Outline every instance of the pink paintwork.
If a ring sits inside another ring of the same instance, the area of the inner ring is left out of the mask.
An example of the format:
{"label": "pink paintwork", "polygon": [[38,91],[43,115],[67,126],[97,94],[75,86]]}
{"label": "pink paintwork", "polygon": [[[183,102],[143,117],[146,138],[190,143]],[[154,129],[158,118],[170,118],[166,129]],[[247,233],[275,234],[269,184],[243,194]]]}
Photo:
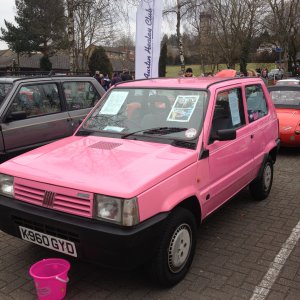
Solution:
{"label": "pink paintwork", "polygon": [[12,159],[0,165],[0,230],[41,246],[90,261],[95,261],[106,266],[130,268],[153,262],[151,272],[156,271],[158,281],[165,286],[174,285],[184,278],[191,264],[196,247],[196,229],[198,224],[247,185],[253,197],[258,200],[264,200],[270,193],[273,177],[273,169],[279,145],[278,132],[278,121],[274,106],[263,81],[257,78],[181,78],[144,80],[121,83],[111,88],[83,122],[73,136],[42,147]]}
{"label": "pink paintwork", "polygon": [[[48,190],[68,198],[52,208],[62,211],[91,218],[93,214],[93,194],[100,194],[127,199],[138,197],[140,222],[163,211],[169,211],[185,199],[195,196],[200,203],[202,219],[212,212],[255,178],[262,163],[264,154],[269,152],[276,146],[275,141],[278,135],[276,114],[264,85],[262,85],[268,101],[269,111],[265,117],[253,123],[246,120],[246,125],[237,130],[237,138],[230,141],[219,141],[209,144],[207,139],[211,125],[212,112],[215,104],[214,99],[218,93],[228,85],[227,81],[211,77],[202,79],[197,78],[185,79],[166,79],[130,82],[122,84],[122,88],[143,87],[176,87],[193,89],[197,87],[208,88],[211,96],[208,106],[207,115],[204,121],[203,130],[200,134],[198,145],[195,150],[171,146],[164,143],[94,136],[73,136],[37,149],[6,162],[0,166],[0,172],[14,176],[16,189],[21,185],[28,189],[27,197],[21,194],[16,195],[17,199],[37,205],[42,205],[43,191]],[[253,79],[246,80],[236,79],[230,81],[230,88],[244,88],[245,85],[263,83],[258,79]],[[209,157],[205,159],[198,159],[201,149],[209,150]],[[89,195],[88,199],[78,199],[76,195],[81,192]],[[40,192],[40,197],[35,196],[31,188]],[[33,199],[28,196],[31,192]]]}

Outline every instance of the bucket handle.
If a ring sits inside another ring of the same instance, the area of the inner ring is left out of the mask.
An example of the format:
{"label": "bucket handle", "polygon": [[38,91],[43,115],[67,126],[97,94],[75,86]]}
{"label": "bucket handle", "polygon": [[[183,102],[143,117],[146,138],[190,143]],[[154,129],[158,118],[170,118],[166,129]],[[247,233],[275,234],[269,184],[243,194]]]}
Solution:
{"label": "bucket handle", "polygon": [[69,281],[69,279],[67,276],[66,280],[63,279],[58,276],[57,276],[54,278],[61,282],[66,283],[70,282]]}

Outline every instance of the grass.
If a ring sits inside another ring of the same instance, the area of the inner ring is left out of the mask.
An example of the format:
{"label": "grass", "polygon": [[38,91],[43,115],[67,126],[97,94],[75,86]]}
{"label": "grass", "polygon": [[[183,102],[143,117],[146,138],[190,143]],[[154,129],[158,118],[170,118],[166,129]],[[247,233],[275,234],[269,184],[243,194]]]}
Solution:
{"label": "grass", "polygon": [[[269,71],[270,70],[277,67],[274,63],[250,63],[247,65],[247,69],[252,69],[261,68],[265,68],[267,67]],[[180,73],[181,68],[180,64],[176,66],[167,66],[166,72],[167,71],[166,77],[178,77]],[[200,65],[186,65],[186,67],[192,67],[194,76],[199,76],[203,73]],[[211,66],[206,64],[205,68],[205,72],[211,72],[212,70]],[[222,70],[227,68],[225,64],[219,64],[218,66],[219,70]],[[236,64],[236,70],[239,70],[239,64]]]}

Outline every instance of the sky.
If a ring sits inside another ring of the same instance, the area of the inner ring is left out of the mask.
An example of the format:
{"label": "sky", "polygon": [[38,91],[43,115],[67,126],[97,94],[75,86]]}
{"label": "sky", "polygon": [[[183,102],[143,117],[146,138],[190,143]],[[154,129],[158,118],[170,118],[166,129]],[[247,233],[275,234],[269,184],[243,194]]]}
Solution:
{"label": "sky", "polygon": [[[14,22],[15,10],[15,0],[0,0],[0,6],[1,4],[0,13],[0,27],[2,27],[6,28],[4,23],[4,19],[10,22]],[[8,48],[5,42],[0,41],[0,50],[6,49]]]}
{"label": "sky", "polygon": [[[6,28],[4,23],[4,19],[10,22],[14,22],[14,16],[16,15],[15,0],[0,0],[0,7],[1,5],[0,12],[0,27]],[[135,35],[134,34],[135,28],[135,11],[132,16],[130,21],[131,25],[131,34]],[[8,49],[8,47],[6,43],[2,41],[0,41],[0,50],[7,49]],[[164,31],[170,32],[169,27],[170,29],[170,24],[164,22],[162,28],[163,26]]]}

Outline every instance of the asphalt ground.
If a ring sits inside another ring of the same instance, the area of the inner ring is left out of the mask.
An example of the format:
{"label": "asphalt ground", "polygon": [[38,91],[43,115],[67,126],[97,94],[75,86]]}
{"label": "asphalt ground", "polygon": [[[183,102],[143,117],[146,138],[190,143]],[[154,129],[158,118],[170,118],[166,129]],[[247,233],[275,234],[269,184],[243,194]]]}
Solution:
{"label": "asphalt ground", "polygon": [[[196,255],[190,271],[184,280],[174,287],[167,289],[162,289],[151,282],[142,270],[137,270],[133,272],[124,272],[108,270],[68,258],[71,263],[66,299],[225,299],[271,299],[300,299],[300,164],[300,149],[289,150],[281,148],[275,167],[273,186],[270,195],[266,200],[259,202],[252,200],[249,191],[245,189],[205,221],[198,231]],[[10,236],[0,231],[0,299],[20,299],[24,300],[37,298],[32,278],[28,274],[29,269],[32,264],[44,258],[55,257],[64,257],[59,254],[30,243]]]}

